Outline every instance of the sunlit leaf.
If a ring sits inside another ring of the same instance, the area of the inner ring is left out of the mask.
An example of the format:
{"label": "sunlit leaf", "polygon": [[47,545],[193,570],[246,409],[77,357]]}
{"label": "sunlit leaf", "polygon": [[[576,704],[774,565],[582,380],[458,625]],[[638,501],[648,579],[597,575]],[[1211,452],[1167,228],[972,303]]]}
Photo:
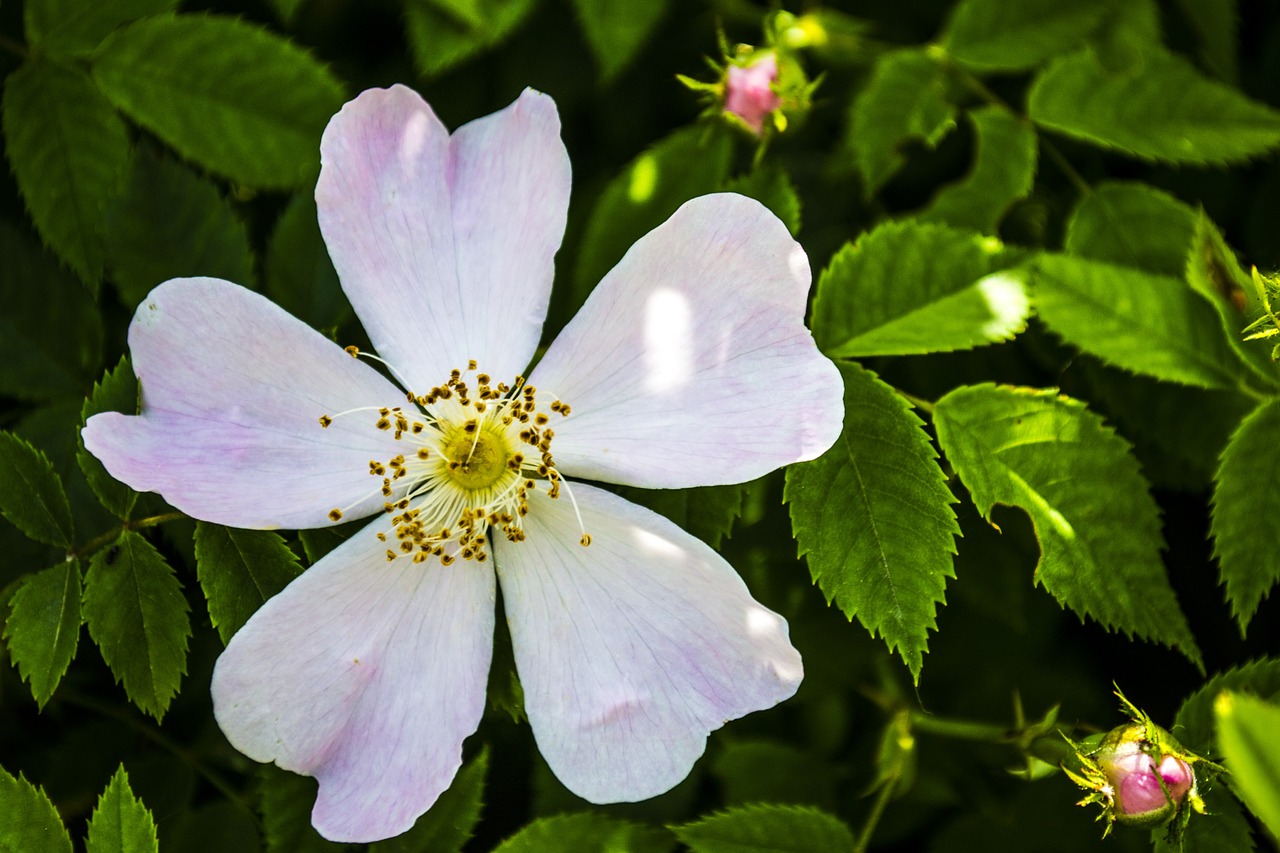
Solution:
{"label": "sunlit leaf", "polygon": [[19,774],[16,778],[0,766],[0,814],[6,817],[0,824],[0,849],[6,853],[71,853],[73,849],[71,839],[58,812],[43,790],[33,785]]}
{"label": "sunlit leaf", "polygon": [[[120,363],[101,378],[81,408],[81,426],[94,414],[111,411],[132,415],[138,411],[138,383],[127,357],[122,357]],[[77,462],[89,485],[104,507],[120,518],[129,518],[139,494],[110,475],[100,461],[84,448],[82,437],[77,433]]]}
{"label": "sunlit leaf", "polygon": [[0,513],[16,527],[29,537],[46,544],[69,548],[74,536],[70,507],[63,484],[45,454],[22,439],[9,432],[0,432]]}
{"label": "sunlit leaf", "polygon": [[246,530],[198,521],[195,536],[195,549],[199,581],[207,599],[211,621],[225,645],[258,608],[300,574],[297,556],[277,533],[270,531]]}
{"label": "sunlit leaf", "polygon": [[4,633],[10,655],[24,680],[28,681],[38,706],[43,707],[59,684],[76,653],[82,621],[81,608],[82,583],[80,565],[76,559],[67,561],[30,575],[22,582],[9,601],[9,615],[4,624]]}
{"label": "sunlit leaf", "polygon": [[1096,29],[1116,0],[962,0],[955,8],[941,39],[942,45],[952,56],[966,64],[982,70],[1017,71],[1033,68],[1046,60],[1073,48]]}
{"label": "sunlit leaf", "polygon": [[1222,693],[1215,702],[1218,739],[1225,763],[1230,767],[1233,788],[1273,835],[1280,835],[1280,740],[1275,736],[1280,727],[1280,707],[1244,693]]}
{"label": "sunlit leaf", "polygon": [[672,829],[677,837],[695,853],[793,853],[797,851],[832,851],[853,849],[854,841],[851,831],[841,820],[817,809],[795,806],[757,804],[733,808]]}
{"label": "sunlit leaf", "polygon": [[583,812],[534,820],[494,849],[494,853],[554,853],[571,850],[575,853],[660,853],[674,848],[674,840],[664,830],[591,812]]}
{"label": "sunlit leaf", "polygon": [[1140,182],[1114,181],[1100,184],[1082,198],[1069,218],[1064,246],[1068,253],[1132,268],[1174,276],[1182,276],[1194,230],[1196,211],[1171,195]]}
{"label": "sunlit leaf", "polygon": [[1201,754],[1218,754],[1213,745],[1215,726],[1213,702],[1222,691],[1247,692],[1270,701],[1280,700],[1280,658],[1265,658],[1249,662],[1216,675],[1185,699],[1176,714],[1171,730],[1188,749]]}
{"label": "sunlit leaf", "polygon": [[411,829],[399,836],[369,845],[369,853],[460,853],[464,845],[472,836],[482,808],[485,779],[489,765],[488,752],[487,748],[461,768],[448,789],[441,795],[428,811],[419,818]]}
{"label": "sunlit leaf", "polygon": [[601,81],[608,81],[630,62],[663,17],[669,4],[669,0],[648,0],[642,3],[631,0],[572,0],[584,33],[601,70]]}
{"label": "sunlit leaf", "polygon": [[155,822],[149,810],[132,792],[125,769],[122,764],[101,797],[89,821],[86,843],[86,853],[153,853],[158,850]]}

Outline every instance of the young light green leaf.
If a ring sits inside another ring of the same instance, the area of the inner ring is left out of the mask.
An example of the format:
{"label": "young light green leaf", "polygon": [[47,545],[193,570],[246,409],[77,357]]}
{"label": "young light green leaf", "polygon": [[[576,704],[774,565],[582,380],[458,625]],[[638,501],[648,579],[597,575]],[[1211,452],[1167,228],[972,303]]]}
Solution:
{"label": "young light green leaf", "polygon": [[731,484],[732,485],[698,487],[685,489],[644,489],[624,487],[619,492],[629,500],[654,510],[713,547],[717,547],[732,530],[734,522],[742,515],[744,502],[749,484]]}
{"label": "young light green leaf", "polygon": [[610,80],[631,61],[667,11],[669,0],[653,0],[638,3],[633,0],[574,0],[573,4],[584,33],[600,68],[600,79],[602,83]]}
{"label": "young light green leaf", "polygon": [[933,419],[941,446],[970,493],[975,506],[989,521],[995,504],[1019,507],[1030,516],[1042,551],[1034,579],[1063,604],[1082,616],[1089,616],[1107,628],[1177,648],[1199,667],[1201,655],[1168,581],[1159,553],[1163,547],[1158,510],[1127,444],[1080,402],[1046,391],[982,385],[957,388],[938,401]]}
{"label": "young light green leaf", "polygon": [[281,216],[268,243],[265,260],[264,281],[266,294],[275,302],[314,328],[331,331],[348,319],[352,312],[344,294],[319,230],[316,207],[313,193],[300,191],[292,199]]}
{"label": "young light green leaf", "polygon": [[1223,453],[1213,497],[1211,532],[1227,599],[1243,634],[1262,599],[1280,579],[1280,555],[1273,549],[1280,548],[1280,441],[1280,400],[1272,400],[1260,406],[1243,421]]}
{"label": "young light green leaf", "polygon": [[1271,701],[1280,700],[1280,658],[1263,658],[1216,675],[1184,700],[1177,713],[1171,730],[1188,749],[1201,754],[1218,752],[1213,746],[1215,727],[1213,702],[1223,691],[1246,692]]}
{"label": "young light green leaf", "polygon": [[1239,387],[1244,368],[1227,339],[1213,306],[1179,279],[1071,256],[1045,253],[1030,264],[1037,313],[1046,325],[1069,343],[1115,366],[1161,379],[1199,387],[1233,390]]}
{"label": "young light green leaf", "polygon": [[119,26],[141,18],[173,11],[178,5],[179,0],[95,0],[91,3],[80,0],[30,0],[24,4],[26,38],[29,43],[51,53],[81,56],[91,53],[103,39]]}
{"label": "young light green leaf", "polygon": [[564,850],[579,853],[660,853],[674,848],[674,840],[663,830],[593,812],[584,812],[537,819],[527,825],[496,848],[493,853],[559,853]]}
{"label": "young light green leaf", "polygon": [[132,792],[124,766],[121,765],[101,797],[89,821],[86,843],[86,853],[156,853],[158,846],[155,822],[149,810]]}
{"label": "young light green leaf", "polygon": [[79,561],[67,561],[27,576],[9,600],[9,613],[4,625],[4,636],[7,641],[9,652],[23,679],[29,682],[38,707],[43,708],[61,680],[76,653],[82,621],[81,606],[82,582]]}
{"label": "young light green leaf", "polygon": [[1073,48],[1098,27],[1107,13],[1115,4],[1114,0],[965,0],[957,5],[941,38],[943,48],[958,60],[979,70],[1000,71],[1019,71],[1032,68],[1053,57]]}
{"label": "young light green leaf", "polygon": [[928,147],[935,147],[955,126],[955,107],[948,98],[946,71],[925,50],[903,49],[883,54],[877,61],[870,79],[853,101],[846,147],[851,151],[864,181],[865,196],[871,197],[906,163],[900,147],[909,140],[918,140]]}
{"label": "young light green leaf", "polygon": [[6,816],[0,823],[0,851],[7,853],[73,853],[72,841],[57,810],[42,789],[36,787],[20,775],[16,778],[0,766],[0,815]]}
{"label": "young light green leaf", "polygon": [[473,9],[471,15],[476,23],[469,24],[460,19],[456,0],[406,0],[404,7],[406,30],[415,65],[424,76],[431,77],[442,73],[483,51],[495,46],[512,33],[534,8],[539,0],[476,0],[469,4]]}
{"label": "young light green leaf", "polygon": [[450,786],[427,812],[420,817],[409,831],[397,837],[369,845],[369,853],[460,853],[464,845],[472,836],[483,805],[484,784],[488,768],[488,750],[486,748],[461,768]]}
{"label": "young light green leaf", "polygon": [[316,799],[318,787],[315,779],[283,770],[272,763],[258,768],[258,782],[259,804],[267,853],[340,853],[351,848],[322,838],[311,825],[310,815]]}
{"label": "young light green leaf", "polygon": [[320,133],[343,103],[344,91],[328,69],[294,43],[239,19],[201,14],[152,17],[115,31],[102,43],[94,57],[92,75],[107,97],[132,119],[154,133],[186,157],[219,174],[253,187],[288,187],[308,183],[318,171]]}
{"label": "young light green leaf", "polygon": [[724,184],[723,191],[742,194],[760,201],[782,220],[793,236],[798,235],[801,224],[801,203],[795,187],[785,169],[775,161],[771,160],[757,166],[752,172],[730,180]]}
{"label": "young light green leaf", "polygon": [[1257,816],[1273,835],[1280,835],[1280,741],[1275,736],[1280,727],[1280,707],[1244,693],[1221,693],[1215,702],[1218,741],[1226,765],[1230,768],[1233,788],[1253,813]]}
{"label": "young light green leaf", "polygon": [[821,458],[787,468],[784,500],[788,503],[800,554],[806,556],[814,580],[850,619],[856,617],[873,635],[880,634],[892,651],[897,651],[918,681],[930,630],[936,630],[936,608],[943,601],[946,579],[953,576],[954,537],[960,533],[951,504],[955,502],[936,460],[936,452],[907,402],[872,373],[855,364],[840,364],[846,394],[843,435]]}
{"label": "young light green leaf", "polygon": [[177,690],[181,677],[185,673],[187,648],[190,633],[187,603],[173,570],[151,544],[134,531],[125,531],[115,545],[96,552],[85,578],[84,613],[90,635],[99,648],[106,663],[135,705],[160,720]]}
{"label": "young light green leaf", "polygon": [[838,818],[817,809],[799,806],[756,804],[734,808],[708,816],[696,822],[672,827],[677,837],[695,853],[792,853],[796,851],[833,851],[854,849],[854,838],[848,827]]}
{"label": "young light green leaf", "polygon": [[10,165],[33,222],[46,244],[96,293],[105,260],[104,208],[120,187],[129,158],[129,144],[125,124],[83,71],[47,60],[29,62],[6,78],[3,101],[3,128]]}
{"label": "young light green leaf", "polygon": [[[125,355],[114,369],[107,371],[83,404],[81,411],[81,427],[93,415],[109,411],[116,411],[131,415],[138,411],[139,384]],[[104,507],[119,518],[124,519],[129,517],[139,496],[133,489],[112,477],[99,460],[85,449],[82,438],[77,434],[77,462],[88,483]]]}
{"label": "young light green leaf", "polygon": [[253,282],[253,262],[245,227],[213,184],[173,160],[159,157],[150,149],[142,148],[134,159],[133,169],[118,203],[108,210],[108,255],[114,281],[123,303],[132,309],[155,287],[169,278],[200,275],[215,277],[251,286]]}
{"label": "young light green leaf", "polygon": [[965,349],[1011,338],[1024,328],[1031,306],[1020,275],[999,272],[1015,264],[1021,256],[993,238],[940,225],[905,221],[884,224],[841,249],[819,278],[811,325],[820,346],[830,356],[904,355]]}
{"label": "young light green leaf", "polygon": [[1069,217],[1064,245],[1068,253],[1145,271],[1181,277],[1194,230],[1196,213],[1192,208],[1167,193],[1140,182],[1115,181],[1100,184],[1083,197]]}
{"label": "young light green leaf", "polygon": [[244,530],[200,521],[196,525],[195,544],[198,578],[207,600],[211,621],[225,645],[259,607],[300,574],[297,556],[277,533],[269,531]]}
{"label": "young light green leaf", "polygon": [[43,452],[11,433],[0,431],[0,513],[27,536],[37,541],[64,548],[70,548],[74,536],[70,507],[62,481]]}
{"label": "young light green leaf", "polygon": [[972,228],[987,234],[995,234],[1001,220],[1013,204],[1028,195],[1033,187],[1037,166],[1037,141],[1034,127],[1001,108],[989,105],[967,113],[975,133],[975,158],[972,170],[960,181],[942,187],[929,206],[915,217],[922,221],[934,221],[960,228]]}
{"label": "young light green leaf", "polygon": [[1153,50],[1122,71],[1107,70],[1094,52],[1086,50],[1057,59],[1037,76],[1028,95],[1028,115],[1039,125],[1137,158],[1189,165],[1224,165],[1252,158],[1280,144],[1280,113],[1198,73],[1188,62],[1166,52]]}
{"label": "young light green leaf", "polygon": [[1198,37],[1199,44],[1198,57],[1202,65],[1223,81],[1232,84],[1236,83],[1239,75],[1238,62],[1239,40],[1238,36],[1239,14],[1236,0],[1179,0],[1178,4]]}

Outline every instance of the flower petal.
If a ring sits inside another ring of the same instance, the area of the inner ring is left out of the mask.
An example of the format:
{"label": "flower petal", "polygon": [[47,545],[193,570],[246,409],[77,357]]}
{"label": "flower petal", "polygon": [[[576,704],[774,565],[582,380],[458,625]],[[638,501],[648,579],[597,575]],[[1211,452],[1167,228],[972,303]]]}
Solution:
{"label": "flower petal", "polygon": [[320,790],[311,819],[322,835],[336,841],[365,842],[405,832],[451,782],[461,762],[461,744],[480,724],[491,655],[495,604],[493,571],[461,560],[446,568],[433,559],[417,565],[404,558],[388,563],[374,534],[386,521],[371,523],[268,601],[233,638],[215,666],[212,685],[215,718],[233,745],[251,758],[318,778]]}
{"label": "flower petal", "polygon": [[376,430],[374,411],[337,418],[327,430],[320,426],[320,416],[362,406],[395,406],[404,403],[405,394],[375,371],[263,297],[237,285],[213,278],[174,279],[159,286],[139,305],[128,336],[134,369],[142,386],[142,415],[107,413],[91,417],[83,431],[84,443],[114,477],[141,491],[155,491],[184,512],[204,520],[245,528],[327,526],[332,508],[350,508],[349,519],[380,510],[384,500],[369,472],[369,459],[387,460],[401,451],[390,434]]}
{"label": "flower petal", "polygon": [[572,407],[570,416],[555,424],[554,454],[559,470],[576,477],[648,487],[669,488],[744,482],[790,462],[812,459],[824,452],[838,436],[843,419],[842,382],[836,367],[819,352],[803,320],[810,279],[807,257],[779,220],[756,201],[732,193],[695,198],[634,245],[597,288],[547,352],[531,379],[542,395],[557,395]]}
{"label": "flower petal", "polygon": [[573,506],[565,495],[554,501],[537,492],[525,521],[527,539],[521,543],[495,542],[495,557],[528,717],[540,750],[559,779],[576,794],[597,803],[640,800],[660,794],[682,781],[704,750],[708,733],[727,721],[772,706],[793,695],[803,675],[799,653],[789,644],[787,622],[755,601],[733,569],[710,548],[663,517],[602,490],[578,482],[570,486],[593,544],[583,548]]}
{"label": "flower petal", "polygon": [[365,91],[332,119],[321,140],[322,168],[316,194],[321,229],[344,288],[380,355],[396,365],[419,394],[444,381],[452,368],[465,369],[470,358],[478,361],[480,369],[506,382],[526,368],[538,342],[554,275],[554,256],[564,233],[571,173],[553,100],[529,89],[507,108],[459,128],[452,137],[420,96],[403,86]]}

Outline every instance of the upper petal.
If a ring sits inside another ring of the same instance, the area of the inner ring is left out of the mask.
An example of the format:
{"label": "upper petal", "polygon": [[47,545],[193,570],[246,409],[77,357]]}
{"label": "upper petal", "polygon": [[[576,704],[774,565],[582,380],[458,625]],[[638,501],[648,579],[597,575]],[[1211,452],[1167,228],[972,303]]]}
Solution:
{"label": "upper petal", "polygon": [[710,548],[663,517],[602,490],[576,482],[570,487],[593,543],[584,548],[578,542],[581,532],[568,497],[553,501],[540,492],[531,496],[525,542],[496,542],[495,556],[528,716],[540,751],[559,779],[574,793],[596,803],[640,800],[660,794],[682,781],[704,750],[708,733],[727,721],[772,706],[793,695],[802,677],[801,657],[789,642],[786,621],[755,601],[733,569]]}
{"label": "upper petal", "polygon": [[381,519],[371,523],[268,601],[231,640],[215,667],[211,689],[216,719],[232,744],[249,757],[318,778],[319,792],[311,820],[322,835],[337,841],[367,842],[405,832],[450,784],[460,764],[462,741],[476,730],[483,712],[494,625],[494,579],[489,567],[461,560],[446,568],[433,559],[417,565],[403,558],[388,563],[374,533],[386,523]]}
{"label": "upper petal", "polygon": [[369,459],[387,460],[398,452],[390,435],[374,429],[375,413],[338,418],[328,430],[321,427],[320,416],[362,406],[394,406],[403,403],[405,394],[375,371],[262,296],[229,282],[206,278],[174,279],[159,286],[139,305],[128,334],[133,366],[142,386],[142,415],[107,413],[91,417],[83,431],[84,444],[115,477],[139,491],[158,491],[168,502],[196,518],[243,528],[327,526],[331,509],[349,507],[352,518],[381,508],[384,499],[369,475]]}
{"label": "upper petal", "polygon": [[482,370],[506,381],[526,368],[539,339],[554,274],[554,257],[564,233],[570,186],[570,168],[555,105],[550,97],[527,89],[507,108],[459,128],[452,137],[419,95],[402,86],[364,91],[329,122],[321,143],[322,169],[316,192],[320,226],[345,291],[380,354],[398,367],[418,393],[443,382],[452,368],[464,369],[473,358]]}
{"label": "upper petal", "polygon": [[842,382],[836,367],[819,352],[803,321],[810,278],[808,259],[782,223],[758,202],[733,194],[717,194],[688,201],[666,222],[637,242],[598,286],[539,363],[531,380],[543,394],[555,394],[571,406],[571,415],[555,424],[554,456],[560,471],[579,477],[649,487],[669,488],[744,482],[790,462],[816,458],[834,442],[843,423]]}

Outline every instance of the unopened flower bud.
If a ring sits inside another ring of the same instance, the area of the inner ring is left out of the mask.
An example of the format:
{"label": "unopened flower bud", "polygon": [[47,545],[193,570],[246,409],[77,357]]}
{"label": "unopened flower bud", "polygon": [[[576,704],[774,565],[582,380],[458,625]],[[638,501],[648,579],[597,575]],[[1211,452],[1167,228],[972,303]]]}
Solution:
{"label": "unopened flower bud", "polygon": [[765,119],[782,105],[781,99],[773,87],[778,78],[778,66],[776,53],[769,51],[761,55],[746,66],[732,65],[727,70],[724,111],[738,117],[758,136],[763,132]]}
{"label": "unopened flower bud", "polygon": [[1169,819],[1194,785],[1194,773],[1187,762],[1172,754],[1155,755],[1151,753],[1164,744],[1145,740],[1146,727],[1136,723],[1115,730],[1105,739],[1099,751],[1093,756],[1107,776],[1112,791],[1115,819],[1122,823],[1150,826],[1162,824]]}

